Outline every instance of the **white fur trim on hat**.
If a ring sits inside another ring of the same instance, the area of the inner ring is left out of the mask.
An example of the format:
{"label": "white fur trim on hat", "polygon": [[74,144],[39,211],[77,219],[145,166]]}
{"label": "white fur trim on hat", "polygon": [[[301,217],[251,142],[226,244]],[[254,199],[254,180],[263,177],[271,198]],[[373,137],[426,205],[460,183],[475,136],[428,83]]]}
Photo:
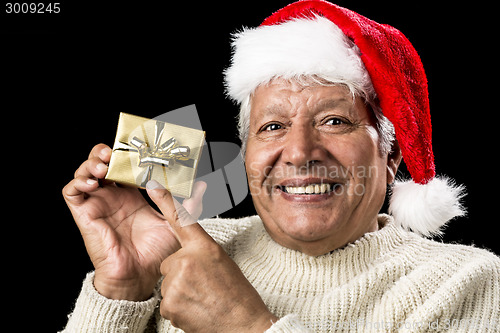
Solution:
{"label": "white fur trim on hat", "polygon": [[417,184],[411,180],[407,181],[396,181],[393,186],[389,206],[389,213],[393,215],[396,222],[405,228],[426,237],[442,234],[441,230],[449,220],[467,214],[460,201],[465,195],[465,187],[461,185],[456,185],[453,180],[446,177],[435,177],[426,184]]}
{"label": "white fur trim on hat", "polygon": [[233,55],[230,67],[225,70],[226,89],[229,96],[238,103],[244,101],[260,84],[264,84],[276,77],[288,79],[301,75],[317,75],[334,83],[342,83],[364,89],[355,85],[371,85],[370,77],[360,57],[359,48],[329,19],[319,16],[312,18],[306,18],[294,19],[278,25],[262,26],[256,28],[246,29],[233,35]]}

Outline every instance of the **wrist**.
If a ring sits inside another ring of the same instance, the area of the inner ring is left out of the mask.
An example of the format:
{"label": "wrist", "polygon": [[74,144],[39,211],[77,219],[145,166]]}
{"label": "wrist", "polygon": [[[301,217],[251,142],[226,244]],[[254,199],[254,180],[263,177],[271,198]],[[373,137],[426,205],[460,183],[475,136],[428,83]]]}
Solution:
{"label": "wrist", "polygon": [[112,300],[123,300],[139,302],[140,301],[144,301],[148,299],[153,295],[154,285],[149,288],[144,288],[144,283],[141,283],[141,281],[109,281],[105,279],[100,278],[96,275],[94,278],[94,287],[100,295]]}

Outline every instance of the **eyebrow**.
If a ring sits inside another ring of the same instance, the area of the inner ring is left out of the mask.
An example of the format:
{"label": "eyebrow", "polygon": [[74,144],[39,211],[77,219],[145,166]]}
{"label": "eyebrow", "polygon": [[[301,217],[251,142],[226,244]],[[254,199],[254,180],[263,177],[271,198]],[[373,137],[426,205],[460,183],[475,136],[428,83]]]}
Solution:
{"label": "eyebrow", "polygon": [[282,116],[286,115],[287,111],[281,104],[273,104],[269,105],[266,105],[263,111],[264,116],[265,115],[270,115],[268,114]]}

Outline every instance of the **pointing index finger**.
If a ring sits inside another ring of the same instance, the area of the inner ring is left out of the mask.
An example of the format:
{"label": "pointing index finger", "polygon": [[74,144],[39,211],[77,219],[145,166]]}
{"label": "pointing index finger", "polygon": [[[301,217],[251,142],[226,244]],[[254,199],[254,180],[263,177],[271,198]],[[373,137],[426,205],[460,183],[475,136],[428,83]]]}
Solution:
{"label": "pointing index finger", "polygon": [[149,196],[155,203],[161,211],[173,229],[182,247],[184,247],[189,243],[194,241],[213,240],[181,204],[172,196],[170,192],[157,182],[152,180],[145,185]]}

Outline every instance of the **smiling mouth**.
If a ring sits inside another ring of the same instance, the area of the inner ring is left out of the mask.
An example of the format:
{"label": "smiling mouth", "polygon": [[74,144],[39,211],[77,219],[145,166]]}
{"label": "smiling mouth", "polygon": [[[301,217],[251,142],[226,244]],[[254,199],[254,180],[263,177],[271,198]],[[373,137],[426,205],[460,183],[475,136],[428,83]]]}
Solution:
{"label": "smiling mouth", "polygon": [[335,188],[340,184],[334,184],[326,183],[320,184],[310,184],[306,186],[278,186],[279,189],[284,192],[289,194],[300,195],[317,195],[329,193],[335,190]]}

